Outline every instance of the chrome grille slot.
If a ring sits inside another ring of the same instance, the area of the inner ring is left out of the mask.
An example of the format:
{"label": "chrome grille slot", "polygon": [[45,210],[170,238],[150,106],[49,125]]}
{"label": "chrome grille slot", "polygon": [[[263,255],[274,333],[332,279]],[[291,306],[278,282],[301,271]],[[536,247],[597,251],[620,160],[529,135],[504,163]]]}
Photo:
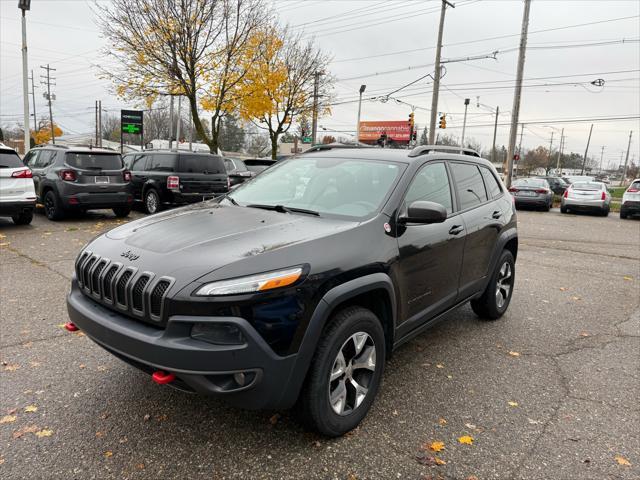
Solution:
{"label": "chrome grille slot", "polygon": [[138,278],[132,289],[132,309],[137,312],[142,313],[144,312],[144,294],[145,288],[148,283],[150,279],[149,275],[144,274]]}
{"label": "chrome grille slot", "polygon": [[128,304],[127,299],[127,292],[126,287],[129,280],[133,274],[133,270],[125,270],[122,274],[118,280],[116,286],[116,303],[125,308],[126,308]]}
{"label": "chrome grille slot", "polygon": [[171,281],[167,279],[160,279],[157,283],[153,289],[150,296],[150,316],[158,318],[162,315],[162,309],[164,298],[171,284]]}

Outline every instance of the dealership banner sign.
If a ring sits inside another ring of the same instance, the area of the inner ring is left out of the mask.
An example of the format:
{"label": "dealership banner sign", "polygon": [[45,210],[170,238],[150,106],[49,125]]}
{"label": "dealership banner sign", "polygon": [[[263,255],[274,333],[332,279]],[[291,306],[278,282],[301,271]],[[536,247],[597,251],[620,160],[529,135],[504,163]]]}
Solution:
{"label": "dealership banner sign", "polygon": [[379,139],[382,134],[386,134],[388,139],[401,142],[409,142],[411,135],[410,127],[408,121],[404,120],[399,121],[360,121],[359,135],[360,141],[375,141]]}

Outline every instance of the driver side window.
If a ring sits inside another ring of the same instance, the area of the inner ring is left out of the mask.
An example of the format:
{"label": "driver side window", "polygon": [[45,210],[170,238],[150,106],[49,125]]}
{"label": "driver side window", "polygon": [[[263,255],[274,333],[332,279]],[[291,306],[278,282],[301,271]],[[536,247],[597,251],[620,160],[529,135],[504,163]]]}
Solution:
{"label": "driver side window", "polygon": [[453,213],[453,208],[450,184],[445,164],[443,163],[432,163],[424,166],[417,172],[405,196],[405,202],[407,206],[416,201],[428,201],[440,204],[445,207],[448,214]]}

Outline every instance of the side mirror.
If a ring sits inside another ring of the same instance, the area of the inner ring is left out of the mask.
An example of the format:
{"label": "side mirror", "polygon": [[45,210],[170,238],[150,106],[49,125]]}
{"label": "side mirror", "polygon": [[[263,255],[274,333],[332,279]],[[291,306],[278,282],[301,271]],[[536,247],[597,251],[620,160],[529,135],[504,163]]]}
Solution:
{"label": "side mirror", "polygon": [[444,206],[435,202],[425,201],[415,201],[409,205],[406,212],[399,217],[399,222],[404,224],[409,223],[429,224],[436,223],[441,223],[445,221],[447,217],[447,212]]}

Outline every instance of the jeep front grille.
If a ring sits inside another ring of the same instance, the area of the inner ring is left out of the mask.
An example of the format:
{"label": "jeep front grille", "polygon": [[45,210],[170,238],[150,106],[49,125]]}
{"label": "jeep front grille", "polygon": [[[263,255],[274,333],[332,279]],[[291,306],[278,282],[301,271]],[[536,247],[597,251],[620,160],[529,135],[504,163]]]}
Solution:
{"label": "jeep front grille", "polygon": [[157,323],[163,320],[166,297],[175,280],[171,277],[157,277],[153,272],[141,271],[134,267],[125,267],[121,264],[88,252],[83,252],[78,259],[76,265],[76,275],[78,284],[82,292],[105,306],[135,318]]}

